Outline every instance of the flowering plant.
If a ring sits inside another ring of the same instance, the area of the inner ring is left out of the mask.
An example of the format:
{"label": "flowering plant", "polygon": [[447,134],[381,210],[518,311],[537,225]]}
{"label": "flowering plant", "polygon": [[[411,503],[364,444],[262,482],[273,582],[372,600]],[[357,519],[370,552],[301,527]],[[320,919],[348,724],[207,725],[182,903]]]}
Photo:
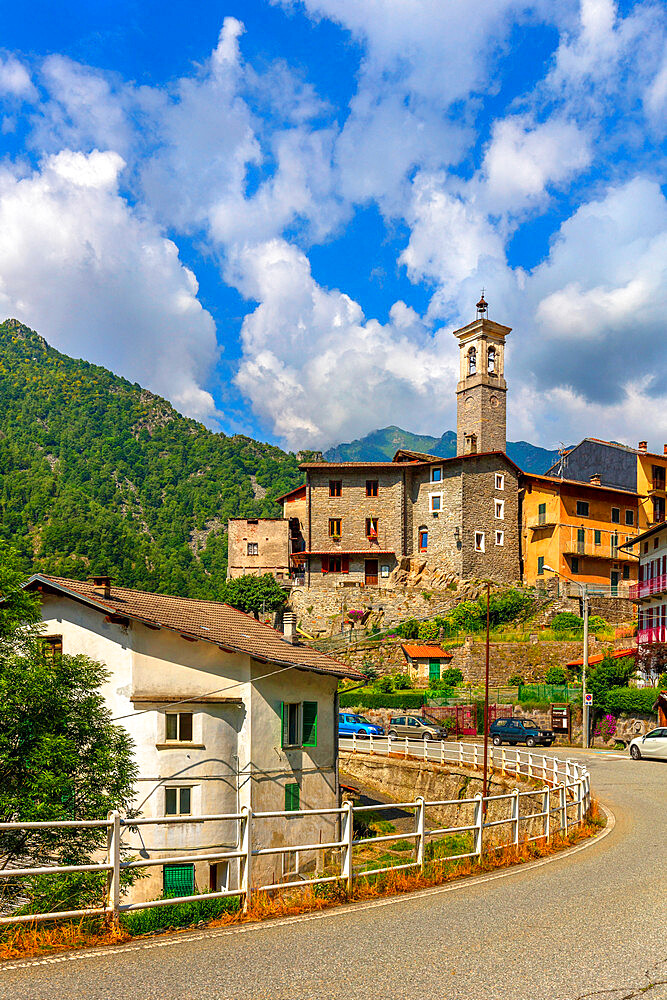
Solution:
{"label": "flowering plant", "polygon": [[363,610],[352,610],[348,612],[348,619],[353,623],[360,622],[364,614]]}
{"label": "flowering plant", "polygon": [[601,737],[605,740],[609,740],[616,734],[617,728],[617,720],[612,714],[606,714],[597,724],[594,731],[594,735]]}

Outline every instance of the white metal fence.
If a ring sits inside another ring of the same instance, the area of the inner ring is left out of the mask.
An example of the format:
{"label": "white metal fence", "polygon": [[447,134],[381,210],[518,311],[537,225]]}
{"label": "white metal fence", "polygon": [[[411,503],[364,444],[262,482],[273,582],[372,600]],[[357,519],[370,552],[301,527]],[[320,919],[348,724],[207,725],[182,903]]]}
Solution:
{"label": "white metal fence", "polygon": [[[422,796],[408,802],[354,806],[349,800],[337,808],[313,810],[256,812],[244,806],[238,814],[125,818],[113,811],[105,820],[0,823],[0,831],[104,829],[107,835],[106,857],[98,863],[8,869],[0,866],[0,878],[5,879],[87,872],[107,873],[107,890],[105,902],[97,907],[42,913],[0,916],[0,925],[101,915],[117,919],[121,913],[179,903],[205,901],[228,897],[240,897],[246,910],[254,893],[339,882],[351,894],[354,878],[404,869],[424,870],[428,844],[450,835],[467,834],[470,849],[434,859],[443,863],[464,858],[482,858],[483,854],[518,846],[522,841],[547,840],[583,822],[591,806],[590,774],[583,764],[533,752],[489,746],[489,773],[537,782],[535,789],[461,799],[425,801]],[[124,871],[184,863],[227,862],[238,859],[238,887],[209,892],[130,903],[122,901],[121,875]],[[203,824],[228,820],[236,824],[236,847],[181,855],[175,853],[137,860],[122,861],[123,833],[141,827],[168,824]],[[386,737],[360,739],[356,737],[340,739],[341,752],[377,754],[478,769],[483,766],[483,748],[476,744],[405,740]],[[333,817],[337,836],[329,842],[300,843],[297,839],[275,846],[262,847],[254,835],[262,821],[318,817]],[[414,830],[375,836],[355,836],[355,816],[358,834],[365,814],[408,809],[414,813]],[[354,848],[399,841],[414,841],[413,859],[404,863],[380,866],[372,862],[354,866]],[[257,884],[252,872],[257,860],[274,854],[295,858],[294,868],[286,881]],[[306,854],[322,857],[329,855],[328,865],[318,864],[312,876],[300,869],[299,858]],[[455,811],[458,822],[447,825],[428,823],[429,814]]]}

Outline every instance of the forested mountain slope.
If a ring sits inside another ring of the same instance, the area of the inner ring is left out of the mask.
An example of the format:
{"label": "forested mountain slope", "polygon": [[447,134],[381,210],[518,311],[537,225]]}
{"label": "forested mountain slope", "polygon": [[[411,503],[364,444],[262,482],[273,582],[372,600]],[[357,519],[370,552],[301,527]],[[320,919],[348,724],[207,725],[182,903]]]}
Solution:
{"label": "forested mountain slope", "polygon": [[187,596],[216,597],[226,574],[226,520],[232,516],[281,516],[274,498],[302,481],[295,456],[242,435],[227,437],[177,413],[168,402],[98,366],[68,357],[51,348],[38,334],[12,319],[0,324],[0,537],[19,551],[26,569],[81,578],[108,571],[119,584]]}

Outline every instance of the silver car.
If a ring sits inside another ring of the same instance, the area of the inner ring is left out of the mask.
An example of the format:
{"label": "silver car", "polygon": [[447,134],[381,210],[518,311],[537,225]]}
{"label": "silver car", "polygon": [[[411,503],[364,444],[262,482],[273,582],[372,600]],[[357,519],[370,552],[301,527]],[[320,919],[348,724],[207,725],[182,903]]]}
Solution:
{"label": "silver car", "polygon": [[639,736],[635,738],[630,742],[629,747],[630,754],[633,759],[638,760],[644,758],[660,759],[667,760],[667,727],[661,727],[655,729],[644,736]]}
{"label": "silver car", "polygon": [[446,739],[448,734],[446,729],[416,716],[395,716],[390,718],[389,729],[389,735],[393,737],[404,737],[427,740],[431,739],[440,740]]}

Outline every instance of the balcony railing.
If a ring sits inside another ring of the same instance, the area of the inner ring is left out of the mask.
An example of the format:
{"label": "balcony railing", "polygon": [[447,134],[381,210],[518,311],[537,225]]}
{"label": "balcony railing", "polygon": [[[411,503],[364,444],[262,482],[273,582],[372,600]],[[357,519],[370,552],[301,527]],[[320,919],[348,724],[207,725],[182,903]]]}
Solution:
{"label": "balcony railing", "polygon": [[639,646],[667,642],[667,626],[662,625],[638,630],[637,639]]}
{"label": "balcony railing", "polygon": [[631,600],[638,600],[653,595],[667,592],[667,574],[660,574],[649,580],[645,580],[631,586],[629,595]]}

